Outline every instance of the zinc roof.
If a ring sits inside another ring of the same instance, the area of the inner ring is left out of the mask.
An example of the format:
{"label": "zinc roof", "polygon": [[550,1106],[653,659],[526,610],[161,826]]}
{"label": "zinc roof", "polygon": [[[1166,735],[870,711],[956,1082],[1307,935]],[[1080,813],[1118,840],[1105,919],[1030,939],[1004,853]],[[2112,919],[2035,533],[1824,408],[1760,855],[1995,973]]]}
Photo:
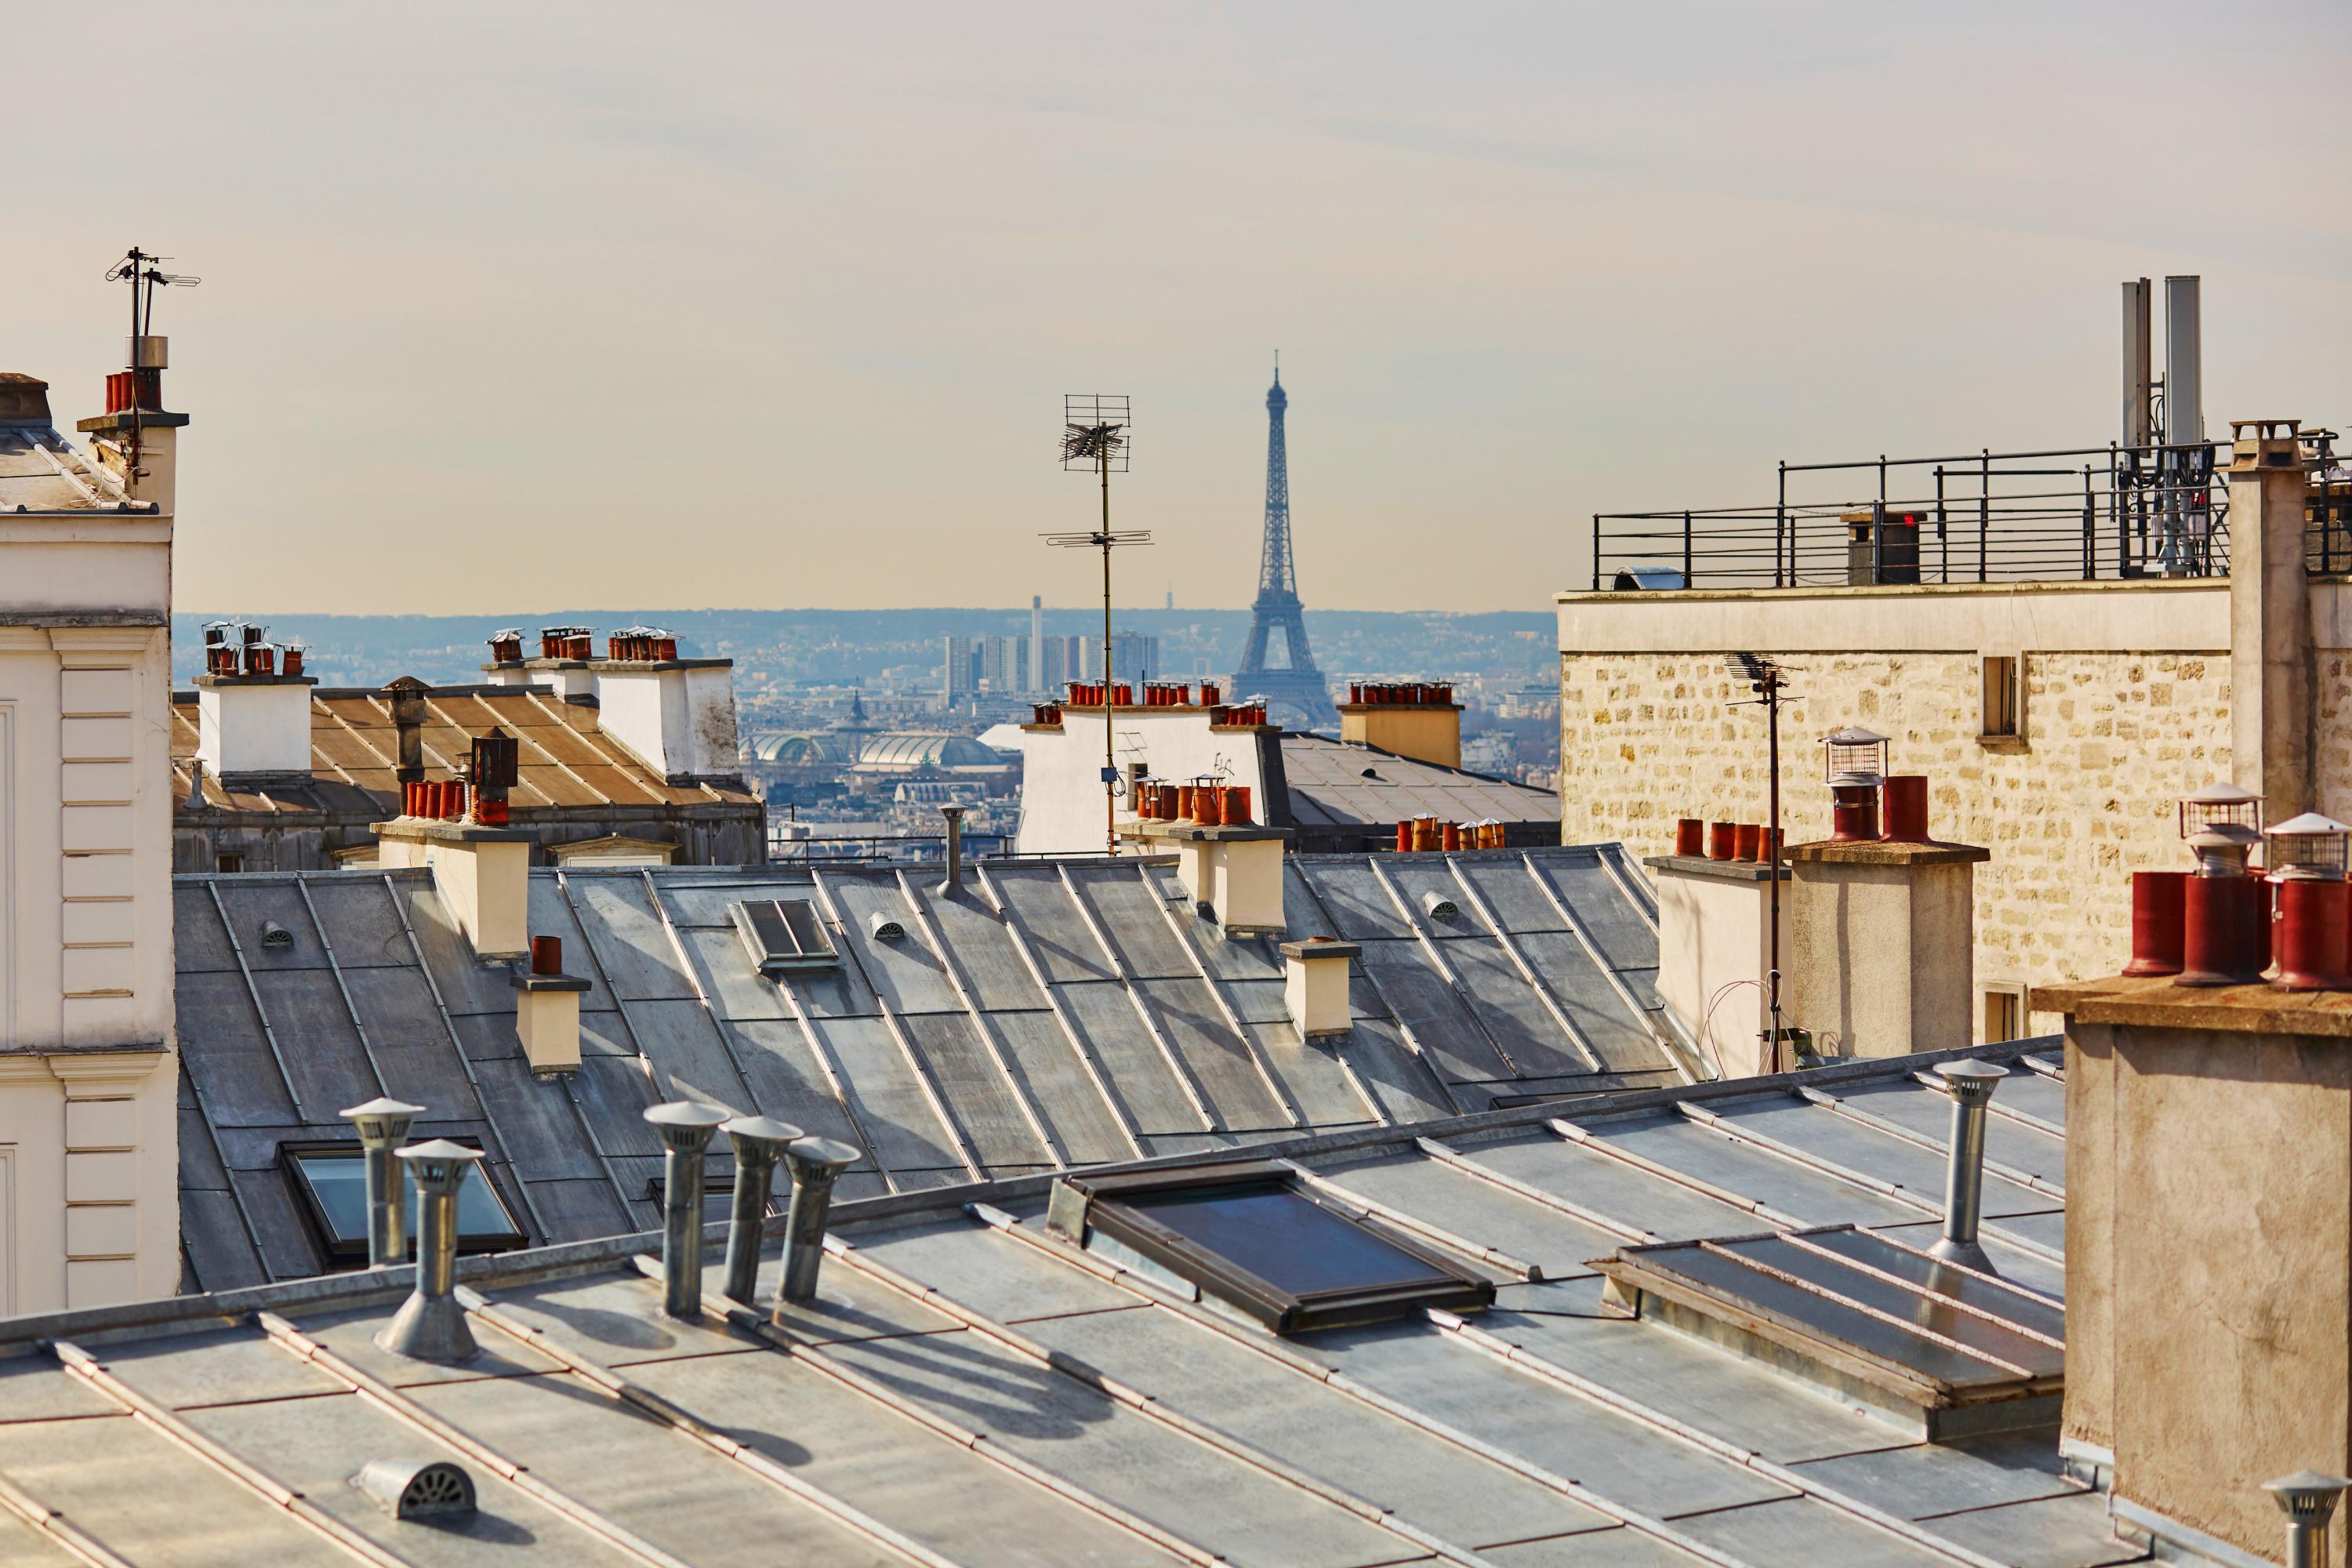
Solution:
{"label": "zinc roof", "polygon": [[[566,705],[545,687],[461,687],[429,691],[422,741],[426,777],[436,782],[455,778],[472,738],[497,725],[520,740],[520,779],[509,802],[516,811],[680,806],[722,803],[752,805],[757,798],[740,787],[718,784],[671,784],[614,740],[567,720]],[[307,789],[229,790],[209,772],[204,780],[203,803],[211,809],[253,812],[393,813],[398,805],[396,736],[387,696],[376,689],[312,689],[310,704],[313,782]],[[187,802],[200,736],[195,692],[173,694],[172,740],[176,799]]]}
{"label": "zinc roof", "polygon": [[[2063,1473],[2049,1426],[1930,1445],[1817,1384],[1661,1324],[1607,1312],[1590,1260],[1642,1243],[1845,1224],[1914,1248],[1936,1235],[1944,1101],[1914,1058],[1282,1141],[1264,1152],[1291,1158],[1326,1196],[1496,1282],[1495,1307],[1277,1338],[1182,1283],[1047,1232],[1043,1173],[840,1204],[816,1300],[771,1319],[775,1240],[751,1310],[718,1296],[716,1229],[698,1320],[664,1317],[661,1287],[635,1263],[655,1235],[459,1261],[477,1357],[451,1368],[392,1357],[372,1342],[407,1289],[406,1271],[361,1274],[0,1323],[0,1555],[66,1563],[68,1542],[131,1562],[775,1564],[1261,1564],[1270,1568],[1371,1568],[1377,1564],[1947,1564],[2087,1568],[2144,1554],[2114,1536],[2105,1498]],[[2016,1056],[1993,1100],[1985,1244],[2011,1284],[2055,1300],[2063,1282],[2063,1194],[2051,1184],[2064,1120],[2057,1062]],[[453,1461],[474,1477],[480,1511],[465,1521],[397,1523],[346,1482],[373,1458]]]}
{"label": "zinc roof", "polygon": [[152,511],[146,503],[127,503],[118,484],[54,430],[28,425],[0,425],[0,512],[77,512]]}
{"label": "zinc roof", "polygon": [[1508,780],[1404,757],[1370,745],[1308,733],[1285,732],[1280,742],[1292,821],[1283,826],[1387,825],[1425,814],[1453,822],[1559,823],[1560,804],[1555,795]]}
{"label": "zinc roof", "polygon": [[[1251,1146],[1314,1131],[1409,1124],[1530,1097],[1685,1082],[1700,1076],[1655,999],[1656,917],[1647,884],[1615,845],[1451,855],[1292,856],[1286,869],[1287,934],[1353,940],[1353,1032],[1344,1045],[1302,1043],[1289,1017],[1276,938],[1229,938],[1196,908],[1167,860],[988,860],[971,867],[962,897],[940,895],[936,872],[866,866],[533,870],[529,929],[562,938],[566,970],[585,979],[579,1073],[541,1079],[523,1060],[508,970],[478,963],[422,871],[184,875],[175,879],[184,1243],[193,1279],[207,1289],[314,1274],[324,1261],[278,1166],[283,1143],[350,1138],[338,1110],[386,1093],[429,1108],[416,1134],[478,1140],[508,1206],[533,1242],[580,1240],[653,1225],[660,1149],[640,1118],[646,1106],[688,1095],[849,1141],[866,1152],[842,1180],[845,1194],[875,1195],[1096,1163]],[[762,978],[738,936],[733,907],[758,899],[812,899],[841,959],[837,968]],[[290,933],[287,946],[261,946],[266,922]],[[1454,901],[1451,919],[1426,913],[1431,894]],[[877,916],[901,923],[901,938],[873,935]]]}

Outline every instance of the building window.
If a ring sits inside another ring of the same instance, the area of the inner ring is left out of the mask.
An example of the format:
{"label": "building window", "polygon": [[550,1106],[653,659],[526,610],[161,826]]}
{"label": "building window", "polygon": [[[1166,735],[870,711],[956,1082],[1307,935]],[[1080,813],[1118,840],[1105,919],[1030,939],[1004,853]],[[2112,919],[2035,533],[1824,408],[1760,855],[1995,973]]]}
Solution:
{"label": "building window", "polygon": [[772,977],[779,974],[835,967],[840,961],[825,926],[812,900],[745,900],[733,906],[730,913],[751,961],[761,974]]}
{"label": "building window", "polygon": [[1995,984],[1987,986],[1982,993],[1983,1043],[1990,1045],[2019,1039],[2025,1035],[2024,993],[2021,984]]}
{"label": "building window", "polygon": [[1055,1184],[1048,1222],[1064,1235],[1089,1241],[1107,1238],[1283,1333],[1364,1323],[1415,1314],[1427,1306],[1470,1311],[1492,1305],[1494,1284],[1429,1249],[1318,1202],[1295,1185],[1287,1168],[1272,1161],[1226,1162],[1189,1170],[1065,1178]]}
{"label": "building window", "polygon": [[1981,696],[1981,737],[1988,740],[2022,738],[2021,713],[2021,658],[2014,656],[1990,656],[1982,658]]}
{"label": "building window", "polygon": [[[300,1205],[331,1266],[362,1266],[366,1263],[368,1215],[362,1155],[355,1144],[281,1144],[280,1158]],[[482,1164],[471,1164],[458,1194],[457,1214],[460,1253],[495,1252],[522,1247],[528,1239],[513,1220]],[[405,1213],[413,1247],[421,1205],[414,1184],[410,1185]]]}
{"label": "building window", "polygon": [[240,873],[245,869],[244,856],[240,853],[223,852],[215,855],[215,872],[220,873]]}

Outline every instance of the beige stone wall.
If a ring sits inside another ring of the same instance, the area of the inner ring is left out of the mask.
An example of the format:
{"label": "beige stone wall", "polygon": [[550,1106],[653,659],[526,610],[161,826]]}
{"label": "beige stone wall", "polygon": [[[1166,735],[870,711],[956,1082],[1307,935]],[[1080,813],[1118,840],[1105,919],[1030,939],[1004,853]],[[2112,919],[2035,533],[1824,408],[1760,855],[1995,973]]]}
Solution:
{"label": "beige stone wall", "polygon": [[[1792,653],[1794,697],[1782,710],[1782,812],[1788,842],[1826,837],[1830,807],[1815,738],[1848,722],[1888,733],[1892,771],[1931,776],[1931,829],[1936,837],[1988,846],[1993,859],[1976,868],[1976,983],[2043,984],[2114,973],[2129,956],[2129,871],[2186,866],[2172,812],[2176,795],[2229,773],[2231,713],[2227,654],[2027,651],[2024,657],[2023,742],[1980,742],[1980,661],[1976,652]],[[1728,706],[1750,694],[1725,675],[1719,654],[1562,654],[1562,830],[1570,841],[1621,838],[1639,856],[1669,852],[1676,817],[1760,821],[1766,816],[1765,718],[1759,708]],[[2352,740],[2332,727],[2322,742],[2332,811],[2352,808]],[[2352,656],[2322,653],[2321,687],[2330,712],[2352,713]],[[2037,1015],[2034,1032],[2055,1032],[2058,1019]]]}

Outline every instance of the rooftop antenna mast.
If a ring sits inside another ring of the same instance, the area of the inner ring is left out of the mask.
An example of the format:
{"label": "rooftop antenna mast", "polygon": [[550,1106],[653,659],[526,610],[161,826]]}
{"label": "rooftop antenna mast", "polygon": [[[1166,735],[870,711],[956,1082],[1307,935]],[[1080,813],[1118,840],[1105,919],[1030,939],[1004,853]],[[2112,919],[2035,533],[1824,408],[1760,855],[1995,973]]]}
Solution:
{"label": "rooftop antenna mast", "polygon": [[151,395],[160,409],[160,373],[163,366],[161,342],[151,343],[154,289],[165,286],[197,287],[200,277],[165,272],[159,264],[172,258],[147,252],[134,246],[103,275],[106,281],[128,281],[131,294],[131,329],[126,369],[131,372],[131,425],[127,468],[133,479],[144,473],[140,465],[142,416]]}
{"label": "rooftop antenna mast", "polygon": [[1747,681],[1755,697],[1749,701],[1731,704],[1761,706],[1767,713],[1768,741],[1769,822],[1765,847],[1769,888],[1767,1005],[1769,1026],[1763,1037],[1766,1072],[1780,1072],[1780,1050],[1788,1037],[1781,1010],[1780,929],[1780,888],[1782,877],[1779,733],[1780,707],[1786,696],[1787,668],[1770,658],[1750,653],[1736,653],[1726,656],[1726,668],[1736,679]]}
{"label": "rooftop antenna mast", "polygon": [[1115,548],[1151,544],[1150,531],[1114,531],[1110,525],[1109,475],[1129,470],[1129,400],[1126,395],[1066,395],[1061,462],[1066,470],[1095,473],[1100,480],[1102,522],[1097,531],[1044,534],[1050,546],[1071,548],[1098,548],[1102,555],[1104,623],[1101,679],[1106,754],[1101,774],[1106,795],[1106,853],[1117,854],[1116,814],[1119,783],[1113,731],[1114,687],[1112,641],[1111,554]]}

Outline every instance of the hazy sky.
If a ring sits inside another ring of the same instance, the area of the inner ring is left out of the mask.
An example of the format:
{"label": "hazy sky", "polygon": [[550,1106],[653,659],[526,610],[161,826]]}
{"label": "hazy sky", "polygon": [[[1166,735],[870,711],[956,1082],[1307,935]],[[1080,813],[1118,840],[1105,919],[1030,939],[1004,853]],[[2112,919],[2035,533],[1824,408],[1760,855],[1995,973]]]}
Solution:
{"label": "hazy sky", "polygon": [[161,300],[184,436],[178,602],[202,611],[515,612],[570,605],[774,606],[1084,602],[1091,563],[1034,538],[1091,521],[1092,489],[1054,462],[1065,391],[1128,392],[1138,425],[1116,517],[1160,542],[1122,560],[1122,602],[1245,605],[1256,573],[1269,363],[1282,350],[1301,589],[1310,607],[1536,608],[1585,580],[1591,511],[1769,499],[1774,460],[2102,442],[2117,433],[2117,280],[2189,271],[2205,277],[2207,415],[2352,419],[2350,6],[2027,5],[240,5],[89,6],[21,36],[9,95],[4,368],[47,376],[60,422],[94,411],[128,307],[99,274],[131,242],[173,255],[204,286]]}

